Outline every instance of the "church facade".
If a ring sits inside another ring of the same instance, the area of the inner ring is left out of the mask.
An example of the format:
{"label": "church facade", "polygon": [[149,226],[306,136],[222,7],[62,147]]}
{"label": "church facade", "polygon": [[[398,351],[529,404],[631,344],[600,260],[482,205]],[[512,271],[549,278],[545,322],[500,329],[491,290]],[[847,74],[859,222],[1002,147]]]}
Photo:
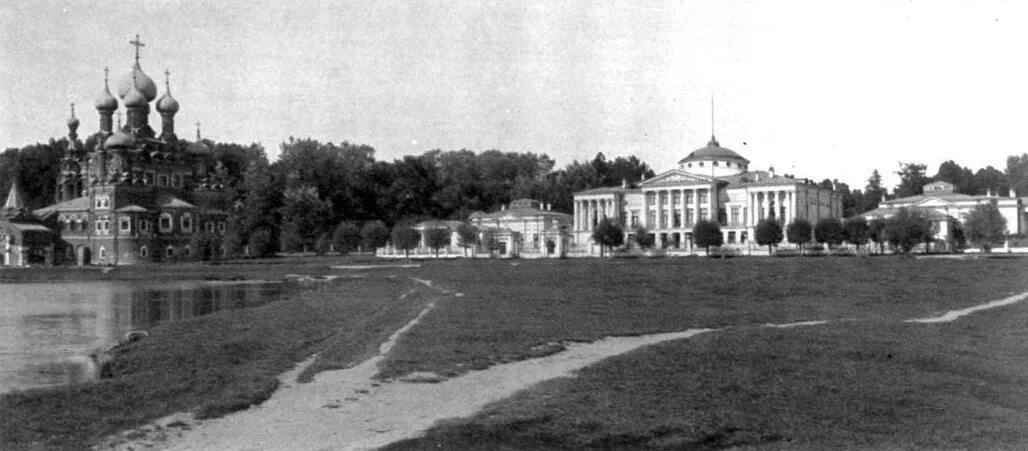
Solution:
{"label": "church facade", "polygon": [[819,219],[829,217],[842,218],[842,194],[816,185],[809,180],[776,175],[773,169],[766,171],[751,171],[748,160],[732,150],[725,148],[712,136],[707,146],[693,151],[679,162],[678,166],[641,182],[633,189],[626,186],[598,188],[575,193],[573,230],[575,249],[578,253],[599,255],[599,245],[592,240],[593,229],[605,217],[621,225],[625,231],[627,244],[634,246],[635,232],[641,227],[654,236],[654,247],[671,253],[691,254],[696,251],[691,228],[700,220],[716,221],[720,226],[725,247],[743,247],[754,243],[754,229],[759,221],[770,218],[786,224],[800,217],[814,223]]}
{"label": "church facade", "polygon": [[[99,117],[99,130],[83,143],[77,135],[79,121],[72,112],[67,124],[69,144],[62,159],[57,184],[55,204],[35,211],[35,216],[50,226],[57,237],[55,246],[59,262],[82,264],[118,265],[196,259],[224,253],[220,238],[225,234],[227,211],[231,205],[210,151],[200,143],[199,132],[195,145],[179,140],[175,133],[175,116],[181,106],[170,94],[170,80],[166,79],[163,95],[157,100],[157,85],[140,67],[139,48],[143,46],[138,37],[130,43],[136,46],[135,63],[119,82],[113,96],[106,74],[103,89],[94,104]],[[160,116],[160,132],[155,131],[150,124],[151,104]],[[115,125],[112,116],[122,107],[126,112],[126,122]]]}

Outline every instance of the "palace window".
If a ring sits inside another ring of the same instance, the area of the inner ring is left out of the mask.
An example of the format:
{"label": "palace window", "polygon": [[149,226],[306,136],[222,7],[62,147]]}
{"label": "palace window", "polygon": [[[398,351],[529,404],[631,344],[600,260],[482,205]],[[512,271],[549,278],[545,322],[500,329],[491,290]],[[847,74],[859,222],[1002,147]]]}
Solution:
{"label": "palace window", "polygon": [[158,186],[160,187],[164,187],[168,185],[168,176],[164,174],[160,174],[159,176],[158,174]]}
{"label": "palace window", "polygon": [[139,250],[139,255],[144,258],[147,258],[149,255],[148,247],[146,245],[142,245]]}
{"label": "palace window", "polygon": [[728,231],[728,238],[727,242],[730,244],[734,244],[736,241],[736,232],[732,231]]}
{"label": "palace window", "polygon": [[692,191],[686,191],[685,194],[685,201],[683,201],[687,204],[689,204],[693,203],[693,195]]}
{"label": "palace window", "polygon": [[686,210],[686,224],[691,225],[695,223],[695,216],[694,209],[690,208]]}
{"label": "palace window", "polygon": [[674,210],[672,213],[672,227],[677,228],[681,227],[681,219],[680,210]]}
{"label": "palace window", "polygon": [[174,255],[174,248],[172,245],[168,245],[165,250],[165,256],[168,257],[173,257]]}
{"label": "palace window", "polygon": [[647,222],[647,226],[652,227],[656,225],[656,212],[652,211],[648,212]]}
{"label": "palace window", "polygon": [[671,200],[672,204],[677,205],[680,203],[680,192],[676,190],[677,191],[672,191],[671,198]]}
{"label": "palace window", "polygon": [[126,232],[130,231],[131,229],[131,219],[126,217],[121,217],[119,223],[120,221],[120,230]]}
{"label": "palace window", "polygon": [[212,221],[206,221],[204,224],[204,228],[206,233],[213,234],[215,229],[214,222]]}
{"label": "palace window", "polygon": [[171,213],[162,213],[159,220],[159,226],[160,232],[164,233],[172,231],[173,226],[172,217]]}
{"label": "palace window", "polygon": [[177,187],[175,188],[181,187],[182,183],[182,176],[178,174],[174,174],[176,175],[173,175],[173,187]]}
{"label": "palace window", "polygon": [[639,222],[639,217],[638,212],[633,211],[631,215],[631,221],[630,223],[632,228],[636,228],[639,227],[638,220]]}
{"label": "palace window", "polygon": [[192,231],[192,222],[190,213],[184,213],[180,220],[180,226],[183,232],[187,232],[187,233]]}
{"label": "palace window", "polygon": [[226,223],[223,221],[219,221],[218,224],[218,231],[220,234],[224,234],[226,231]]}
{"label": "palace window", "polygon": [[183,248],[183,252],[184,256],[188,258],[189,257],[192,255],[192,250],[190,246],[186,246]]}
{"label": "palace window", "polygon": [[699,212],[699,219],[708,219],[708,209],[705,208],[701,208]]}
{"label": "palace window", "polygon": [[708,202],[707,196],[707,192],[706,190],[702,190],[698,192],[698,202],[702,204]]}
{"label": "palace window", "polygon": [[106,258],[107,254],[106,248],[102,246],[100,246],[98,254],[100,259],[102,260]]}
{"label": "palace window", "polygon": [[646,201],[647,205],[651,206],[655,205],[656,201],[656,193],[654,192],[647,192],[646,195]]}
{"label": "palace window", "polygon": [[660,220],[660,228],[667,228],[667,222],[668,224],[667,217],[667,212],[665,212],[661,215]]}
{"label": "palace window", "polygon": [[730,223],[733,224],[738,224],[739,222],[739,207],[731,207],[730,212]]}

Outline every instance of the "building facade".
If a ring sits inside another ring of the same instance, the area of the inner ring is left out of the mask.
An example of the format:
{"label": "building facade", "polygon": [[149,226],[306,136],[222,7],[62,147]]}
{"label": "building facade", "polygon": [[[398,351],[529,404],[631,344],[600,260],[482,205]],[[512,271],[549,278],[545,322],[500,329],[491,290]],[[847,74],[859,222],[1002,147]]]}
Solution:
{"label": "building facade", "polygon": [[885,219],[893,215],[901,208],[915,209],[933,222],[934,241],[931,245],[935,251],[954,251],[954,229],[957,224],[963,224],[971,212],[979,206],[994,201],[1000,213],[1006,220],[1007,234],[1016,234],[1023,235],[1028,233],[1028,198],[1018,198],[1011,191],[1004,196],[991,192],[985,195],[969,195],[955,192],[955,185],[944,181],[938,181],[923,186],[923,194],[883,201],[877,209],[861,214],[869,219]]}
{"label": "building facade", "polygon": [[51,230],[39,221],[26,210],[23,197],[16,179],[12,184],[4,206],[0,208],[0,266],[10,266],[21,267],[35,265],[49,265],[53,263],[54,253],[54,238]]}
{"label": "building facade", "polygon": [[679,162],[678,167],[661,173],[630,188],[626,186],[591,189],[574,194],[574,216],[573,233],[576,250],[589,255],[599,254],[599,245],[592,240],[593,230],[604,217],[613,220],[625,229],[626,241],[632,245],[635,231],[641,227],[653,235],[655,247],[673,253],[695,253],[692,229],[699,220],[715,221],[721,226],[725,246],[742,246],[752,243],[757,222],[767,218],[775,219],[785,224],[801,217],[813,222],[826,217],[842,218],[842,194],[816,185],[805,179],[777,176],[774,171],[750,171],[748,160],[732,150],[723,148],[713,136],[707,146],[693,151]]}
{"label": "building facade", "polygon": [[[170,80],[166,79],[164,94],[157,100],[157,86],[139,65],[139,48],[143,45],[138,38],[130,43],[136,46],[134,64],[118,83],[115,97],[111,92],[106,74],[103,89],[95,104],[99,119],[99,130],[83,143],[76,134],[79,124],[72,105],[71,118],[67,121],[69,143],[61,162],[55,204],[35,211],[36,216],[48,224],[59,238],[55,243],[61,260],[81,265],[98,264],[118,265],[200,258],[222,253],[221,238],[225,233],[227,212],[230,200],[222,186],[223,180],[209,149],[200,144],[199,130],[196,145],[180,141],[175,133],[174,118],[181,105],[170,94]],[[149,124],[151,104],[161,117],[160,133]],[[113,116],[120,107],[126,109],[126,123],[114,125]]]}
{"label": "building facade", "polygon": [[491,245],[493,249],[483,249],[487,252],[495,252],[502,256],[511,257],[540,258],[561,257],[566,254],[571,238],[570,228],[573,219],[571,215],[552,210],[551,205],[530,199],[520,199],[501,207],[500,211],[490,213],[476,212],[469,215],[468,221],[478,229],[481,241],[487,248]]}

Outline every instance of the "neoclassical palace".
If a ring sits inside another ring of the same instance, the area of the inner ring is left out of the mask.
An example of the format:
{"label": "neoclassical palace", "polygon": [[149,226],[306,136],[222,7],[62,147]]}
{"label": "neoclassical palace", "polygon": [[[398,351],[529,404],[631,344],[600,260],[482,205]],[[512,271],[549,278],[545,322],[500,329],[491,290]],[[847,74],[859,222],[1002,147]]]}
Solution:
{"label": "neoclassical palace", "polygon": [[842,217],[842,194],[819,187],[808,180],[776,175],[773,168],[766,171],[750,171],[748,160],[732,150],[723,148],[713,136],[707,146],[693,151],[679,162],[678,167],[641,182],[634,189],[627,186],[597,188],[575,193],[573,233],[575,248],[580,252],[599,254],[599,247],[592,239],[593,229],[605,216],[625,227],[626,241],[633,244],[635,230],[642,227],[654,236],[656,248],[672,252],[691,253],[694,246],[692,229],[698,220],[716,221],[720,224],[726,246],[745,245],[752,242],[755,226],[761,219],[774,218],[786,224],[796,218],[805,218],[813,223],[822,217]]}

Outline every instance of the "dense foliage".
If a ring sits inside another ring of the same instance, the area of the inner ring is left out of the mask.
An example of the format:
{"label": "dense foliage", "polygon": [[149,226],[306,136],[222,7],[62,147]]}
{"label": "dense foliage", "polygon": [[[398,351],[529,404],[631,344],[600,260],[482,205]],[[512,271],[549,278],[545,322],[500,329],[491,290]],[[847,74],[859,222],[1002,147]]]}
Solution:
{"label": "dense foliage", "polygon": [[786,234],[788,242],[794,244],[798,245],[801,253],[803,249],[803,245],[811,240],[812,232],[812,225],[808,220],[801,218],[797,218],[787,226]]}
{"label": "dense foliage", "polygon": [[963,231],[965,238],[985,252],[989,251],[992,245],[1001,242],[1004,238],[1007,232],[1006,218],[1003,217],[998,208],[995,199],[993,201],[977,206],[968,216],[964,224]]}
{"label": "dense foliage", "polygon": [[759,221],[755,230],[755,239],[757,243],[762,246],[768,246],[769,253],[773,252],[773,247],[778,245],[783,239],[783,233],[781,224],[774,219],[769,218]]}
{"label": "dense foliage", "polygon": [[613,247],[620,246],[624,243],[624,233],[623,229],[620,225],[606,217],[603,217],[594,229],[592,236],[593,241],[601,245],[601,257],[603,254],[604,249],[612,249]]}
{"label": "dense foliage", "polygon": [[711,246],[721,246],[723,243],[723,236],[719,225],[715,222],[707,220],[700,220],[695,225],[693,229],[693,234],[696,245],[705,248],[705,251],[709,254]]}

